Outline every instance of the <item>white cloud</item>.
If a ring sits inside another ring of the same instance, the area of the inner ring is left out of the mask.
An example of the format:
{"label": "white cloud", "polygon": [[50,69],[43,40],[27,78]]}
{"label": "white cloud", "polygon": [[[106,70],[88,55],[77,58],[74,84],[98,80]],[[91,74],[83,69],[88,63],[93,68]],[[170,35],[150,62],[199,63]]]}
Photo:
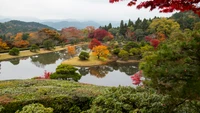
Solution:
{"label": "white cloud", "polygon": [[158,12],[160,11],[155,11],[149,12],[149,10],[148,9],[144,9],[138,10],[134,7],[128,7],[127,5],[128,1],[121,2],[113,4],[109,4],[109,0],[0,0],[0,14],[1,16],[12,17],[32,17],[40,19],[66,19],[71,18],[69,19],[84,20],[91,20],[104,21],[102,20],[118,21],[122,19],[126,20],[130,19],[135,20],[139,17],[142,18],[152,18],[155,16],[169,16],[172,14],[162,14]]}

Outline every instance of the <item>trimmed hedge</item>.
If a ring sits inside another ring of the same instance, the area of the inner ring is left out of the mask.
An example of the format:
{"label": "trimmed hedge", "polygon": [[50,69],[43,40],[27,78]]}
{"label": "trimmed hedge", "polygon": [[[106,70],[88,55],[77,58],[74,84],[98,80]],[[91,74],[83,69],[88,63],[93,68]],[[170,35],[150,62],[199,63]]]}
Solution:
{"label": "trimmed hedge", "polygon": [[54,109],[54,113],[62,113],[75,112],[84,111],[90,108],[90,104],[93,99],[105,89],[105,87],[96,86],[83,84],[61,80],[12,80],[10,81],[0,81],[0,113],[13,113],[18,110],[22,110],[23,106],[34,103],[39,103],[45,106],[46,107],[50,107]]}

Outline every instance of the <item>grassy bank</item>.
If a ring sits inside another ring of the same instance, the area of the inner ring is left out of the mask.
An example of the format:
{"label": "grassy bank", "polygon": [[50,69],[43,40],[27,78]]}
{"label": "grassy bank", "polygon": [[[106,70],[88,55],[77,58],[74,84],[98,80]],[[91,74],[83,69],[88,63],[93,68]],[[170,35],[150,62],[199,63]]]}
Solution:
{"label": "grassy bank", "polygon": [[0,113],[13,113],[18,109],[20,109],[25,105],[33,103],[40,103],[46,106],[54,108],[55,113],[57,112],[55,111],[69,111],[70,108],[75,106],[81,110],[85,110],[89,108],[89,104],[92,98],[93,98],[102,93],[106,88],[107,87],[96,86],[87,84],[83,84],[79,83],[66,81],[62,80],[11,80],[9,81],[0,81],[0,109],[2,105],[5,108]]}
{"label": "grassy bank", "polygon": [[[40,51],[36,52],[30,52],[30,50],[20,51],[20,54],[17,56],[12,56],[7,53],[4,53],[0,54],[0,61],[7,60],[15,58],[19,58],[23,57],[36,55],[39,54],[43,54],[53,52],[62,50],[67,49],[67,46],[64,47],[58,46],[57,47],[56,46],[54,50],[50,50],[40,49]],[[82,44],[77,44],[79,45],[83,45],[88,43],[84,43]]]}
{"label": "grassy bank", "polygon": [[76,66],[81,66],[86,67],[100,65],[106,64],[106,63],[111,62],[111,60],[104,58],[100,58],[99,60],[96,56],[90,55],[90,58],[87,60],[80,60],[79,57],[74,57],[70,59],[63,61],[62,64],[66,64]]}

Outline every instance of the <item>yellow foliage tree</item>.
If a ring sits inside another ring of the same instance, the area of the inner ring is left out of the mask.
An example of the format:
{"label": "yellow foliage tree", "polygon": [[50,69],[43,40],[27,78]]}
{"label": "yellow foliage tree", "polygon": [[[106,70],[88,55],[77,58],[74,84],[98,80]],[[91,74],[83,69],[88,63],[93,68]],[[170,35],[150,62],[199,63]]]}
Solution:
{"label": "yellow foliage tree", "polygon": [[0,39],[0,50],[5,50],[10,48],[8,46],[7,43],[3,42],[1,38]]}
{"label": "yellow foliage tree", "polygon": [[93,51],[93,55],[97,56],[99,60],[100,57],[107,57],[109,54],[110,53],[107,47],[108,46],[100,45],[99,46],[95,46],[92,50]]}

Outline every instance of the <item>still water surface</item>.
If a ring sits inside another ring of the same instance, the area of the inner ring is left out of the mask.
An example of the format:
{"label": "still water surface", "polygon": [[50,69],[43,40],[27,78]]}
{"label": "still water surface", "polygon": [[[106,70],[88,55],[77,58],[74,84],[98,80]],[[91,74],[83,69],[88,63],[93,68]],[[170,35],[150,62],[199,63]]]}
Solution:
{"label": "still water surface", "polygon": [[[0,80],[22,79],[29,79],[34,77],[43,75],[45,70],[49,72],[55,72],[56,67],[61,64],[61,62],[70,58],[72,57],[68,55],[66,50],[63,50],[63,51],[51,53],[44,54],[28,57],[21,58],[19,59],[14,59],[7,61],[2,61],[1,63],[1,67]],[[132,75],[138,71],[138,63],[122,64],[114,62],[113,62],[106,65],[89,67],[76,67],[80,70],[77,71],[82,75],[83,75],[79,81],[79,82],[105,86],[120,86],[118,85],[125,86],[133,86],[132,82],[130,78],[130,75]],[[81,49],[78,48],[76,53],[80,52]]]}

